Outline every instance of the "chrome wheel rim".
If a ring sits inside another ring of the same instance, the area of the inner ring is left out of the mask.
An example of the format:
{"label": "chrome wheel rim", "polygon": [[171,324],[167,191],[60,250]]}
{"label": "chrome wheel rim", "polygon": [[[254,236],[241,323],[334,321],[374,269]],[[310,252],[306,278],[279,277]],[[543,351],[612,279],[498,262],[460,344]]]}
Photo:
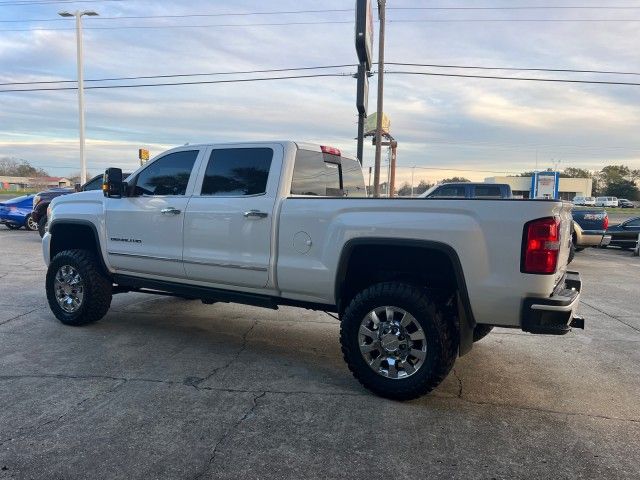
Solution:
{"label": "chrome wheel rim", "polygon": [[82,278],[77,270],[73,267],[69,265],[64,265],[59,268],[56,274],[54,282],[54,291],[58,305],[67,313],[74,313],[79,310],[82,304],[84,293],[84,284]]}
{"label": "chrome wheel rim", "polygon": [[38,227],[37,222],[35,222],[31,216],[30,216],[27,221],[27,226],[29,230],[37,230]]}
{"label": "chrome wheel rim", "polygon": [[372,370],[381,376],[392,379],[403,379],[414,375],[422,366],[426,358],[427,346],[425,333],[416,319],[404,309],[393,306],[382,306],[370,311],[361,322],[358,335],[358,344],[362,356]]}

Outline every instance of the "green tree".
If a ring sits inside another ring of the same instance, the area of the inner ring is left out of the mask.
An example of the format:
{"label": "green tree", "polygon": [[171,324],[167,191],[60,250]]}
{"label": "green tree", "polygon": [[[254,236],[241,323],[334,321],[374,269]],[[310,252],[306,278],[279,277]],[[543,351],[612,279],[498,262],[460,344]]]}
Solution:
{"label": "green tree", "polygon": [[592,173],[585,169],[571,167],[567,167],[560,173],[560,177],[571,178],[592,178]]}
{"label": "green tree", "polygon": [[32,177],[36,177],[49,176],[48,172],[40,168],[34,167],[24,160],[19,160],[7,157],[0,158],[0,175],[7,176]]}
{"label": "green tree", "polygon": [[404,182],[401,187],[397,190],[397,195],[400,196],[410,196],[411,194],[411,186],[408,182]]}
{"label": "green tree", "polygon": [[420,180],[418,186],[414,188],[414,195],[419,195],[423,193],[433,186],[433,184],[429,183],[428,182],[424,180]]}
{"label": "green tree", "polygon": [[606,188],[605,195],[610,196],[614,196],[620,198],[625,198],[631,200],[636,200],[640,199],[640,192],[634,181],[623,179],[618,180],[614,180],[609,183]]}
{"label": "green tree", "polygon": [[470,180],[464,177],[459,177],[455,176],[457,177],[446,178],[444,179],[439,183],[453,183],[470,182]]}

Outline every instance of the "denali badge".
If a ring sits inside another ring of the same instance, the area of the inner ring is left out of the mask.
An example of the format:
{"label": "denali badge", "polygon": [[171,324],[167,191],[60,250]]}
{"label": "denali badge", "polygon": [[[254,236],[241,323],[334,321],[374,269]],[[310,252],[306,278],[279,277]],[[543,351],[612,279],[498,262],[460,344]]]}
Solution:
{"label": "denali badge", "polygon": [[121,238],[111,237],[110,240],[113,241],[118,242],[137,243],[142,243],[142,241],[138,239],[128,238]]}

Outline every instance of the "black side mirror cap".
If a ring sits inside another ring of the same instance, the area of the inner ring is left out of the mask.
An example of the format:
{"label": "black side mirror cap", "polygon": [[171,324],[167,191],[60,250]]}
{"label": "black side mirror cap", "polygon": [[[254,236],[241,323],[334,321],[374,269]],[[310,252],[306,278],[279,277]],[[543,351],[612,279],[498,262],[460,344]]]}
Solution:
{"label": "black side mirror cap", "polygon": [[102,187],[103,193],[105,197],[114,198],[121,198],[123,194],[123,175],[121,169],[112,167],[105,170],[103,178],[103,183]]}

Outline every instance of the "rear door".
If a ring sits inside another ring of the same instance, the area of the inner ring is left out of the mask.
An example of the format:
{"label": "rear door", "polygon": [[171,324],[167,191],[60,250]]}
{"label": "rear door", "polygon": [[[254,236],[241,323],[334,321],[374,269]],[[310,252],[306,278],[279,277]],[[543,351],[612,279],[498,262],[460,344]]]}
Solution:
{"label": "rear door", "polygon": [[169,152],[153,160],[131,180],[133,195],[121,198],[106,198],[107,253],[110,264],[119,271],[157,275],[168,277],[184,277],[184,269],[182,261],[183,237],[183,224],[185,212],[195,179],[192,174],[203,149],[183,147]]}
{"label": "rear door", "polygon": [[275,220],[275,206],[284,150],[282,145],[266,143],[234,146],[228,145],[210,148],[200,170],[194,193],[187,209],[185,219],[183,259],[187,276],[191,279],[217,284],[227,284],[258,288],[264,287],[268,284],[272,242],[272,230]]}
{"label": "rear door", "polygon": [[638,235],[640,234],[640,218],[636,218],[626,222],[621,225],[621,233],[619,234],[616,233],[617,240],[625,243],[622,246],[634,247],[638,239]]}

